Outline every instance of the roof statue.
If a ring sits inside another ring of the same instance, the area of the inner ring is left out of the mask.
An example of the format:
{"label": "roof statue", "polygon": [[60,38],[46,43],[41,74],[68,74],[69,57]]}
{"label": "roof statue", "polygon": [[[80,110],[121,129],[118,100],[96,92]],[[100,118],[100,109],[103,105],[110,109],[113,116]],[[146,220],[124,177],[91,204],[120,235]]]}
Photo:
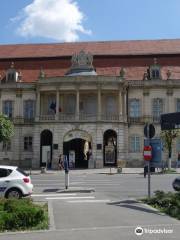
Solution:
{"label": "roof statue", "polygon": [[76,53],[73,54],[71,59],[71,63],[72,63],[71,67],[66,74],[67,75],[72,75],[70,76],[79,75],[97,75],[92,64],[93,60],[93,57],[91,53],[90,52],[86,53],[85,52],[84,50],[81,50],[78,54]]}

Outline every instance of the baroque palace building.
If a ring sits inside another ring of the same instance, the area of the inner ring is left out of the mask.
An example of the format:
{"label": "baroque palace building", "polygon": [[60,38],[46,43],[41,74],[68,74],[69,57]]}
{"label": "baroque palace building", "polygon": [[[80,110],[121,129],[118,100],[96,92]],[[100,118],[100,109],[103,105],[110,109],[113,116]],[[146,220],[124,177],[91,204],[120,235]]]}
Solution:
{"label": "baroque palace building", "polygon": [[[120,160],[128,167],[138,167],[143,165],[144,127],[147,122],[152,123],[155,127],[156,132],[154,138],[160,139],[160,115],[164,113],[180,111],[180,40],[149,40],[147,41],[126,41],[92,42],[49,44],[0,45],[0,112],[6,115],[13,121],[15,128],[15,133],[11,141],[0,145],[0,164],[9,164],[18,165],[24,168],[31,168],[36,169],[46,164],[53,169],[57,168],[59,154],[68,155],[70,167],[81,168],[101,168],[105,166],[116,166]],[[180,151],[180,141],[178,138],[173,147],[173,158],[176,162],[177,151]]]}

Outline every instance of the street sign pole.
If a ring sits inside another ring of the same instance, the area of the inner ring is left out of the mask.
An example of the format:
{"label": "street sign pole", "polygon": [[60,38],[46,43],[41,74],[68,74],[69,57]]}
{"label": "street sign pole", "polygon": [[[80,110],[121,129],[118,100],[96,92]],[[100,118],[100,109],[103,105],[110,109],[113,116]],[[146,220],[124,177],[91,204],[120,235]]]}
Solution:
{"label": "street sign pole", "polygon": [[[148,198],[152,197],[151,196],[151,183],[150,168],[150,161],[148,161]],[[149,124],[147,126],[147,131],[148,145],[150,145],[150,137]]]}

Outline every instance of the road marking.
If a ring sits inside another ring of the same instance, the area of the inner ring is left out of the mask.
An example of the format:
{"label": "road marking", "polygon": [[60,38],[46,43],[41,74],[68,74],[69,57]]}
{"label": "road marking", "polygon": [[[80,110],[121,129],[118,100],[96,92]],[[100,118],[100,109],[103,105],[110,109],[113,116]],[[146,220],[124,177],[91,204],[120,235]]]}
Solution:
{"label": "road marking", "polygon": [[92,196],[87,196],[89,197],[49,197],[45,199],[50,200],[62,200],[75,199],[93,199],[96,197]]}
{"label": "road marking", "polygon": [[74,193],[58,193],[56,194],[33,194],[30,196],[35,197],[49,197],[64,196],[75,196],[78,194]]}
{"label": "road marking", "polygon": [[106,203],[111,201],[107,199],[108,200],[76,200],[66,201],[69,203]]}

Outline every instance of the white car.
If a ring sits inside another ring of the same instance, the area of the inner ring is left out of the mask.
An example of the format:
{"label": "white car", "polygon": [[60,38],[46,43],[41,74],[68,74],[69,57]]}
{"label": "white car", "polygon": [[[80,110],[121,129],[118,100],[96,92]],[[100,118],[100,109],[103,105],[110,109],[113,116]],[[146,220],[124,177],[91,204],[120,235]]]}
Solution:
{"label": "white car", "polygon": [[10,198],[19,198],[30,195],[32,194],[33,186],[30,176],[16,166],[4,166],[0,165],[0,199],[1,197]]}

